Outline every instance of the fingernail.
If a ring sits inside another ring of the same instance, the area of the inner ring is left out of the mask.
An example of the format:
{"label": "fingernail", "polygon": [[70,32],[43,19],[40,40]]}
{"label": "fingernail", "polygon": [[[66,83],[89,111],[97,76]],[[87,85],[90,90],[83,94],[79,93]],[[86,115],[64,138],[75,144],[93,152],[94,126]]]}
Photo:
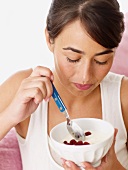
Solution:
{"label": "fingernail", "polygon": [[83,164],[85,163],[80,163],[80,166],[84,168],[85,168],[87,167]]}
{"label": "fingernail", "polygon": [[54,80],[54,76],[52,74],[51,76],[51,80],[53,81]]}
{"label": "fingernail", "polygon": [[50,98],[47,98],[43,100],[47,101],[45,102],[49,102]]}
{"label": "fingernail", "polygon": [[35,104],[39,105],[37,104],[41,103],[37,100],[34,100]]}
{"label": "fingernail", "polygon": [[66,161],[65,164],[69,167],[71,167],[71,165],[69,161]]}
{"label": "fingernail", "polygon": [[62,157],[61,159],[62,167],[65,163],[65,161]]}

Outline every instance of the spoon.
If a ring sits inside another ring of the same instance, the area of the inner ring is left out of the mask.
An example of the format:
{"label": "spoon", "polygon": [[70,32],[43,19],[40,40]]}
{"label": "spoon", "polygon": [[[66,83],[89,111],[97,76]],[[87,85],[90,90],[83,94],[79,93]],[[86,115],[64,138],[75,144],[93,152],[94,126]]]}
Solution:
{"label": "spoon", "polygon": [[53,88],[53,92],[52,96],[56,104],[60,111],[61,112],[63,113],[66,118],[67,122],[67,127],[68,131],[72,136],[74,138],[77,140],[81,140],[84,141],[85,139],[85,134],[83,130],[78,126],[78,124],[73,121],[72,122],[69,116],[68,112],[65,105],[64,104],[55,87],[52,83]]}

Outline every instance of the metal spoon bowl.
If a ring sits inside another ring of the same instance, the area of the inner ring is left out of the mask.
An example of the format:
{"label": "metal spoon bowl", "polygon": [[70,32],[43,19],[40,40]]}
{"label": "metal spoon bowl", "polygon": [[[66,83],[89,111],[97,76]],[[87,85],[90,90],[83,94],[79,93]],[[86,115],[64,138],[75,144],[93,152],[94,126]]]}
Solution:
{"label": "metal spoon bowl", "polygon": [[52,83],[53,88],[53,92],[52,96],[56,104],[60,111],[61,112],[63,113],[66,118],[67,122],[67,127],[68,131],[72,136],[74,138],[77,140],[81,140],[84,141],[85,139],[85,134],[83,130],[78,126],[78,124],[73,121],[72,122],[67,111],[66,107],[63,102],[54,85]]}

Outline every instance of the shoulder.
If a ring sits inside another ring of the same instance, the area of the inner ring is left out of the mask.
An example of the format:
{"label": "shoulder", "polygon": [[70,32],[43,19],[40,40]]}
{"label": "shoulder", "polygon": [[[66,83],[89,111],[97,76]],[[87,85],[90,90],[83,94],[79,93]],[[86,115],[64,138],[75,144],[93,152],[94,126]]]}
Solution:
{"label": "shoulder", "polygon": [[30,77],[30,73],[31,74],[33,70],[30,68],[31,69],[23,70],[19,71],[15,73],[6,80],[3,84],[6,84],[6,82],[15,82],[15,84],[17,80],[17,83],[22,81],[24,79],[28,77],[29,75]]}
{"label": "shoulder", "polygon": [[31,69],[23,70],[19,71],[10,76],[7,80],[0,85],[0,88],[4,86],[9,83],[14,83],[15,84],[22,81],[22,80],[26,78],[31,74],[33,70],[30,68]]}
{"label": "shoulder", "polygon": [[11,101],[18,89],[20,85],[23,80],[24,79],[28,77],[32,72],[32,71],[31,67],[30,69],[19,71],[15,73],[11,76],[4,82],[0,85],[0,104],[1,102],[0,107],[0,112],[2,112]]}
{"label": "shoulder", "polygon": [[105,88],[106,86],[107,91],[109,88],[110,93],[111,91],[110,95],[112,95],[112,94],[117,96],[118,94],[120,97],[121,106],[124,122],[128,133],[128,77],[127,77],[123,75],[118,74],[110,72],[109,72],[105,78],[103,79],[102,83]]}
{"label": "shoulder", "polygon": [[107,91],[108,89],[111,93],[114,89],[115,93],[117,93],[117,90],[120,94],[120,89],[122,80],[124,76],[124,75],[117,74],[115,73],[109,72],[102,81],[101,84],[104,88],[107,88]]}
{"label": "shoulder", "polygon": [[117,82],[117,83],[122,80],[122,79],[124,76],[125,75],[118,74],[111,72],[109,72],[106,76],[103,81],[113,82]]}
{"label": "shoulder", "polygon": [[123,116],[124,120],[127,130],[128,133],[128,77],[126,77],[124,76],[122,80],[121,89],[121,103]]}

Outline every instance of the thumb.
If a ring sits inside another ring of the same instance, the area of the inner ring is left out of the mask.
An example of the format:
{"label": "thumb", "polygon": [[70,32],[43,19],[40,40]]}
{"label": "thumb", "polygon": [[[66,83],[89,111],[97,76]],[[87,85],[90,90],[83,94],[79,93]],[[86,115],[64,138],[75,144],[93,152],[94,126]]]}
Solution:
{"label": "thumb", "polygon": [[107,159],[108,155],[110,156],[114,154],[112,153],[115,153],[115,146],[116,138],[118,131],[119,130],[115,128],[113,141],[112,145],[109,150],[106,156]]}
{"label": "thumb", "polygon": [[82,162],[80,165],[81,167],[87,170],[94,170],[94,168],[90,163],[86,162]]}
{"label": "thumb", "polygon": [[118,129],[116,128],[115,127],[114,136],[112,147],[114,148],[116,140],[117,132],[118,134]]}

